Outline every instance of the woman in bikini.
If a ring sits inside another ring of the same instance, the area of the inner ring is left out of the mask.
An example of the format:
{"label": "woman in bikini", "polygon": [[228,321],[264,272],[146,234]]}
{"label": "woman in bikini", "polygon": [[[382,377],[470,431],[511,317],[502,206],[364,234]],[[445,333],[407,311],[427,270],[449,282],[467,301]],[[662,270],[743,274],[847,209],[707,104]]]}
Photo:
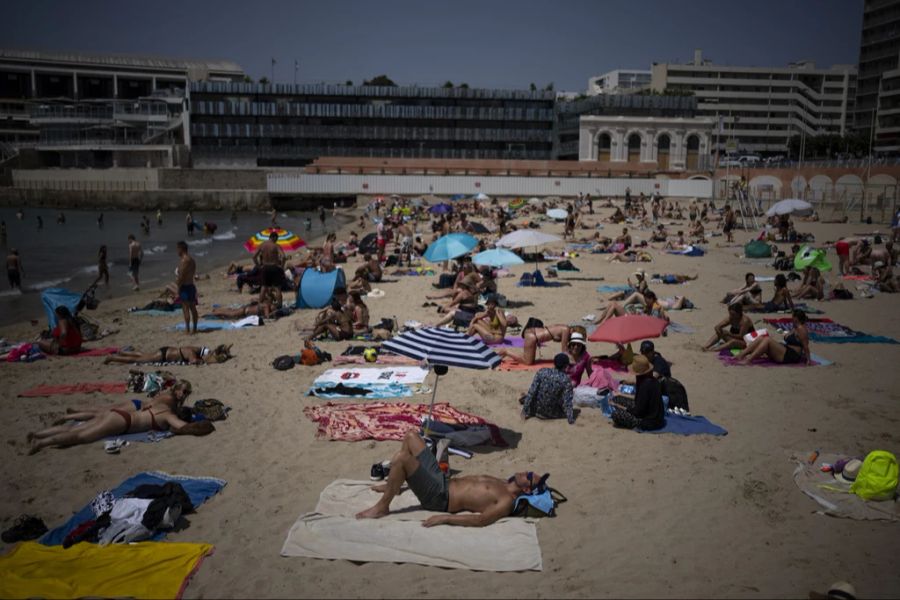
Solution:
{"label": "woman in bikini", "polygon": [[803,310],[795,309],[792,314],[793,330],[785,336],[783,342],[779,342],[770,336],[762,336],[757,338],[736,357],[738,361],[747,364],[757,358],[765,356],[775,362],[784,364],[811,363],[809,347],[809,334],[806,324],[808,319],[806,314]]}
{"label": "woman in bikini", "polygon": [[765,312],[775,312],[787,310],[793,310],[794,306],[791,294],[787,286],[787,277],[783,274],[776,274],[774,283],[775,289],[772,300],[762,304],[754,304],[748,305],[747,309],[752,311]]}
{"label": "woman in bikini", "polygon": [[51,338],[47,340],[41,340],[37,342],[39,349],[46,354],[57,355],[71,355],[81,352],[83,339],[78,325],[70,311],[66,306],[57,306],[55,312],[57,319],[57,324],[51,332]]}
{"label": "woman in bikini", "polygon": [[797,299],[804,299],[823,300],[825,295],[824,290],[824,278],[818,268],[809,266],[804,269],[804,276],[801,284],[793,294]]}
{"label": "woman in bikini", "polygon": [[560,324],[545,326],[542,321],[535,319],[530,319],[523,330],[524,351],[521,355],[506,348],[498,348],[494,350],[503,357],[507,357],[519,363],[530,365],[535,363],[539,347],[544,343],[551,341],[560,341],[561,352],[567,352],[569,340],[571,333],[571,329],[568,325]]}
{"label": "woman in bikini", "polygon": [[497,299],[496,295],[490,294],[487,299],[485,311],[476,314],[473,318],[466,332],[468,336],[480,335],[483,341],[488,344],[501,342],[505,336],[507,328],[507,321],[504,312],[498,309]]}
{"label": "woman in bikini", "polygon": [[142,353],[134,351],[128,352],[120,352],[115,355],[107,356],[104,360],[104,364],[117,363],[125,364],[148,363],[178,363],[195,365],[223,363],[233,356],[229,353],[232,345],[220,345],[215,348],[191,346],[179,347],[165,346],[152,353]]}
{"label": "woman in bikini", "polygon": [[[205,435],[215,430],[210,421],[186,422],[175,414],[191,391],[191,384],[183,379],[167,392],[161,393],[146,403],[136,400],[112,406],[69,411],[65,418],[56,421],[54,425],[41,431],[29,433],[26,438],[30,446],[29,454],[34,454],[47,447],[66,447],[94,442],[112,436],[151,431],[170,431],[176,435]],[[85,422],[64,424],[70,420]]]}
{"label": "woman in bikini", "polygon": [[[628,305],[641,305],[640,314],[656,317],[668,321],[669,319],[665,309],[654,292],[648,289],[638,300],[637,298],[632,302],[626,302],[622,304],[615,302],[612,303],[605,308],[598,321],[598,325],[613,317],[621,316],[634,312],[627,309]],[[677,305],[682,306],[683,303]]]}
{"label": "woman in bikini", "polygon": [[279,308],[276,303],[274,290],[270,289],[264,297],[261,297],[260,301],[253,301],[243,306],[236,308],[214,308],[211,314],[212,316],[224,319],[237,319],[244,318],[248,316],[260,316],[266,318],[270,318],[275,311]]}
{"label": "woman in bikini", "polygon": [[745,273],[745,286],[732,290],[726,295],[722,302],[728,304],[758,304],[762,303],[762,289],[756,281],[754,273]]}
{"label": "woman in bikini", "polygon": [[349,293],[349,300],[348,307],[351,312],[353,321],[353,331],[369,331],[370,314],[368,308],[359,292],[351,290]]}
{"label": "woman in bikini", "polygon": [[742,304],[733,304],[728,306],[728,316],[714,327],[716,333],[710,339],[704,347],[704,351],[712,350],[720,342],[724,343],[717,349],[732,349],[734,348],[743,349],[747,347],[746,343],[743,338],[746,334],[754,330],[753,322],[749,317],[744,314],[744,308]]}

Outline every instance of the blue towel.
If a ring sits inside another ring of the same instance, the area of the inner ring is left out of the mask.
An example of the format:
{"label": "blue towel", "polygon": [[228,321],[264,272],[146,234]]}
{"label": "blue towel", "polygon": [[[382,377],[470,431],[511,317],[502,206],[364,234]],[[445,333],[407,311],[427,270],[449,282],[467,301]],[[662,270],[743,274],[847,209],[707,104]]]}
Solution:
{"label": "blue towel", "polygon": [[695,332],[695,329],[687,325],[681,324],[674,322],[670,322],[667,328],[668,331],[678,333],[684,333],[689,334]]}
{"label": "blue towel", "polygon": [[517,285],[517,287],[561,287],[567,285],[571,284],[560,282],[545,282],[541,284],[533,284],[522,282],[520,281]]}
{"label": "blue towel", "polygon": [[152,309],[147,310],[141,310],[131,311],[128,313],[132,315],[149,316],[171,316],[182,315],[181,310],[175,311],[160,310]]}
{"label": "blue towel", "polygon": [[696,435],[705,434],[718,436],[727,435],[727,430],[708,421],[705,417],[699,416],[684,416],[667,414],[665,418],[666,423],[664,427],[658,430],[648,431],[637,429],[638,432],[655,434],[670,433],[685,435]]}
{"label": "blue towel", "polygon": [[[120,497],[141,485],[148,484],[161,485],[171,481],[181,484],[191,501],[195,510],[207,500],[216,494],[226,485],[226,481],[210,477],[195,477],[172,475],[161,472],[142,472],[129,478],[111,491],[114,497]],[[40,543],[48,546],[61,545],[66,536],[83,522],[95,518],[89,502],[64,524],[51,530],[41,538]],[[166,532],[158,532],[152,539],[157,541],[165,537]]]}
{"label": "blue towel", "polygon": [[[226,330],[242,329],[232,321],[207,320],[200,320],[197,324],[197,331]],[[185,331],[185,323],[179,323],[171,328],[177,331]],[[245,325],[242,327],[248,327],[254,325]]]}
{"label": "blue towel", "polygon": [[597,287],[597,291],[601,293],[628,292],[633,291],[632,287],[628,285],[601,285]]}

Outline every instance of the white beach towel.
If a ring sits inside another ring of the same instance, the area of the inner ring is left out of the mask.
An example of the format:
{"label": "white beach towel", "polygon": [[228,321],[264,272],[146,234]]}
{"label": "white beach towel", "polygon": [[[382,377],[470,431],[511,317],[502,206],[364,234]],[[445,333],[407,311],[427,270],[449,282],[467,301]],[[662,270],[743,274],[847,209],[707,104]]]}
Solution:
{"label": "white beach towel", "polygon": [[376,503],[381,495],[371,490],[371,482],[337,480],[323,490],[315,512],[301,515],[290,530],[281,552],[282,556],[296,556],[329,559],[341,559],[364,562],[401,562],[480,571],[511,571],[542,570],[542,559],[534,522],[519,518],[505,518],[485,528],[469,528],[449,526],[423,527],[421,522],[435,513],[422,510],[415,496],[408,489],[396,497],[392,504],[392,514],[381,519],[356,519],[354,515]]}
{"label": "white beach towel", "polygon": [[389,384],[393,383],[406,384],[416,384],[423,383],[429,371],[417,366],[405,366],[399,365],[382,368],[336,368],[328,370],[314,380],[313,386],[341,383],[349,384],[353,383],[358,384]]}

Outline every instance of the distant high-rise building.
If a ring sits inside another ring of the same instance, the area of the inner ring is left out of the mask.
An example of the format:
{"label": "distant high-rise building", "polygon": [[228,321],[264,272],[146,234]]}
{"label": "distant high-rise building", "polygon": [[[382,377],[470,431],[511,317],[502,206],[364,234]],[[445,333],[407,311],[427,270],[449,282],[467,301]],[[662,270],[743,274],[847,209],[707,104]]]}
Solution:
{"label": "distant high-rise building", "polygon": [[873,144],[875,152],[900,152],[900,0],[865,0],[863,14],[859,59],[859,70],[853,121],[856,129],[863,135],[871,136],[873,119],[877,115]]}

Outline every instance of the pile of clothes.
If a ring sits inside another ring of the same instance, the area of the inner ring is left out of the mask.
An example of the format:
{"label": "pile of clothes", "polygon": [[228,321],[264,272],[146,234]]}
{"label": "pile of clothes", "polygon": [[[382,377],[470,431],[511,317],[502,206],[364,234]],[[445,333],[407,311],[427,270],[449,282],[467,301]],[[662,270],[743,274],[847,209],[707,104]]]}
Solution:
{"label": "pile of clothes", "polygon": [[150,398],[173,386],[177,381],[175,376],[170,371],[157,371],[146,373],[139,370],[130,370],[127,382],[127,391],[135,393],[146,393]]}

